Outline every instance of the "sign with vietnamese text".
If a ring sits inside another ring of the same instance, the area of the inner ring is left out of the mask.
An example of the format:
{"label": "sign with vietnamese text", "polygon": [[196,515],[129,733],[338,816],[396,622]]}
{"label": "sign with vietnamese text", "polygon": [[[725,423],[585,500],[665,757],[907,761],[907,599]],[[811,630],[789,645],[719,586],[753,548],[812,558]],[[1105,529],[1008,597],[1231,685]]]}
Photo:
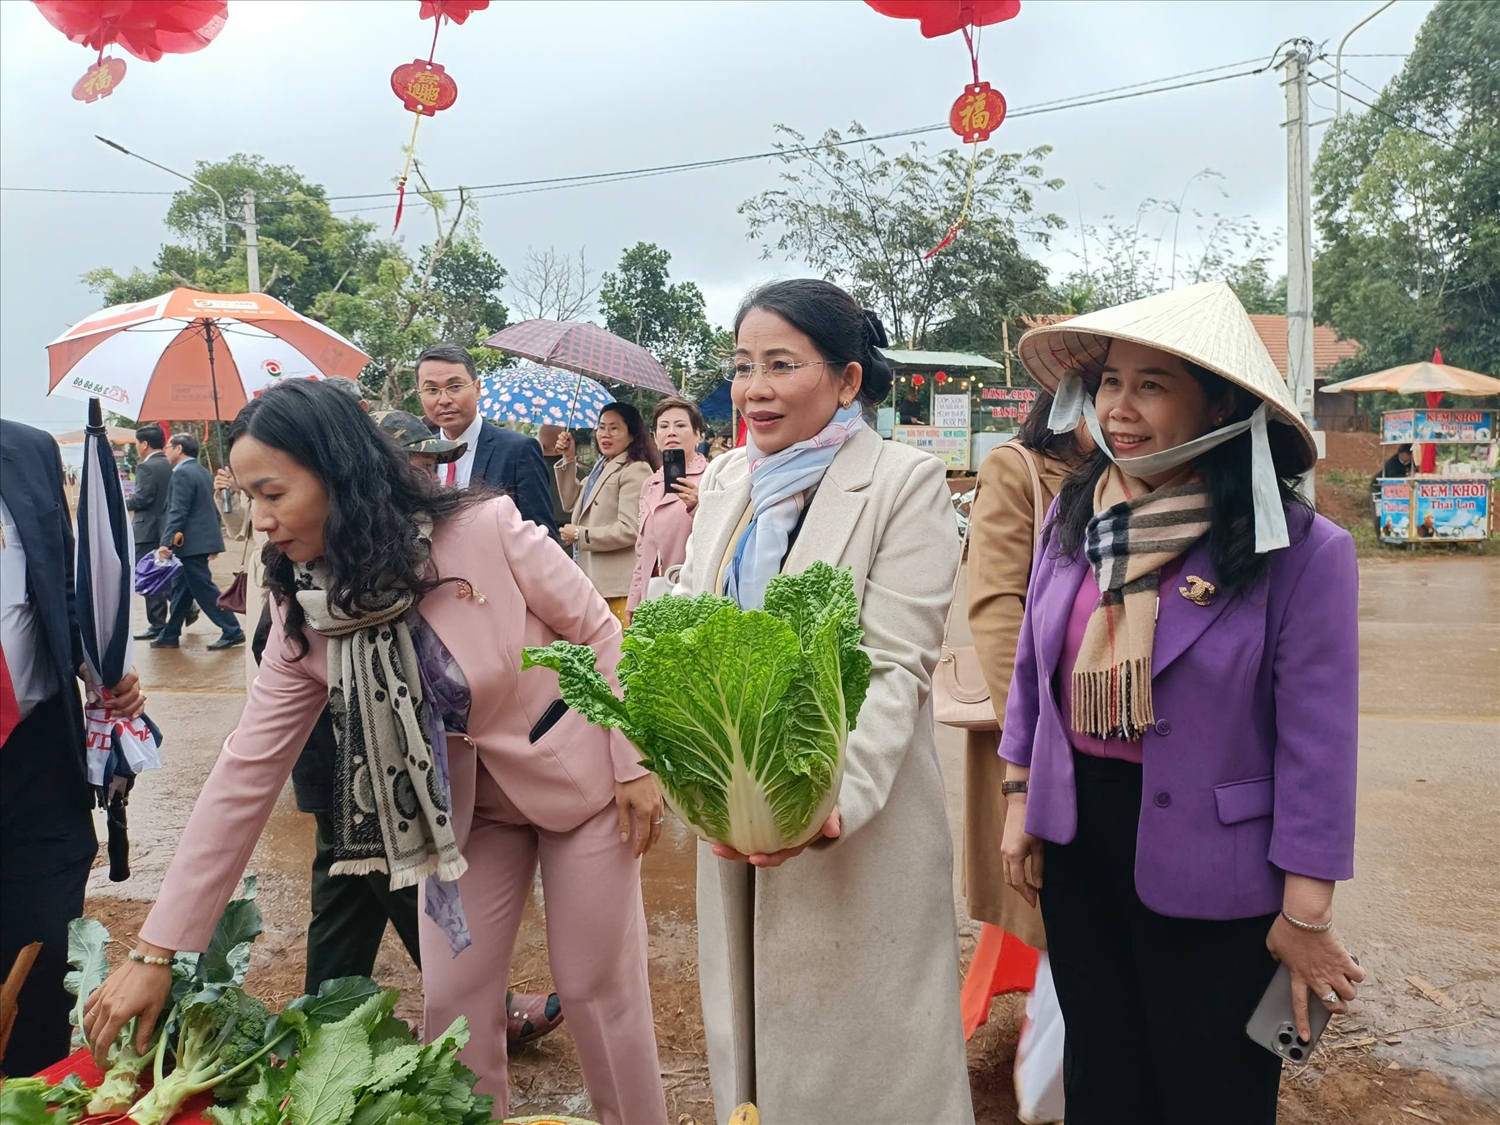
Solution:
{"label": "sign with vietnamese text", "polygon": [[968,428],[970,424],[970,400],[968,394],[936,394],[933,399],[933,426],[940,428]]}
{"label": "sign with vietnamese text", "polygon": [[981,398],[986,401],[1019,402],[1028,404],[1035,401],[1038,393],[1034,388],[984,387],[981,393]]}
{"label": "sign with vietnamese text", "polygon": [[1383,478],[1380,483],[1377,516],[1380,538],[1389,542],[1406,542],[1410,535],[1410,483],[1406,480]]}
{"label": "sign with vietnamese text", "polygon": [[1488,507],[1490,483],[1487,478],[1442,480],[1417,480],[1413,483],[1416,490],[1413,537],[1419,540],[1482,540],[1488,536]]}
{"label": "sign with vietnamese text", "polygon": [[950,470],[966,471],[969,467],[970,433],[968,426],[959,427],[895,426],[892,432],[892,440],[928,451],[938,457]]}
{"label": "sign with vietnamese text", "polygon": [[1382,421],[1383,443],[1390,444],[1416,442],[1431,443],[1481,444],[1495,441],[1494,412],[1486,410],[1404,410],[1384,413]]}

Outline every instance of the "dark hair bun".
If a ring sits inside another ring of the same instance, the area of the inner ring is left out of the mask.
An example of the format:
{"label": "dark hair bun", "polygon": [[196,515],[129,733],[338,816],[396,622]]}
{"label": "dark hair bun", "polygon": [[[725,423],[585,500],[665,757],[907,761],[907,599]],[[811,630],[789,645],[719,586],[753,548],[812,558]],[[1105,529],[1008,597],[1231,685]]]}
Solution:
{"label": "dark hair bun", "polygon": [[889,346],[889,338],[885,328],[877,313],[872,310],[866,308],[862,310],[865,321],[866,328],[869,334],[872,345],[877,348],[883,348]]}

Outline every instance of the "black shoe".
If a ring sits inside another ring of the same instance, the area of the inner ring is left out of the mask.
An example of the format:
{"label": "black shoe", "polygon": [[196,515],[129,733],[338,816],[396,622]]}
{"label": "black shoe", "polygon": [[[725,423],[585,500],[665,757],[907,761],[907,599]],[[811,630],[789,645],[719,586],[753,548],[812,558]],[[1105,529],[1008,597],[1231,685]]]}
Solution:
{"label": "black shoe", "polygon": [[191,625],[197,622],[201,615],[196,603],[188,612],[185,623],[187,625]]}
{"label": "black shoe", "polygon": [[156,638],[160,633],[162,629],[153,627],[134,635],[134,639],[139,640],[151,640]]}
{"label": "black shoe", "polygon": [[243,631],[239,631],[234,634],[222,636],[216,641],[205,646],[207,650],[212,651],[222,650],[241,645],[245,643],[246,637]]}
{"label": "black shoe", "polygon": [[179,640],[167,640],[158,636],[150,642],[150,648],[157,649],[170,648],[175,649],[180,647]]}

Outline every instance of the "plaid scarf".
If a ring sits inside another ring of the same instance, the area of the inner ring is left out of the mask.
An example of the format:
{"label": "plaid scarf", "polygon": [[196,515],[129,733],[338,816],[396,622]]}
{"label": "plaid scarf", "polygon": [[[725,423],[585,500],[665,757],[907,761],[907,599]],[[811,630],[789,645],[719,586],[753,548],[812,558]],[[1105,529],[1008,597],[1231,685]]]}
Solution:
{"label": "plaid scarf", "polygon": [[392,890],[414,885],[431,874],[447,881],[457,880],[467,867],[453,834],[448,794],[434,762],[419,664],[406,617],[416,598],[405,585],[391,585],[379,603],[355,617],[346,616],[328,602],[329,575],[322,560],[296,566],[296,597],[311,628],[328,640],[328,692],[337,744],[333,875],[387,872]]}
{"label": "plaid scarf", "polygon": [[1094,515],[1086,530],[1086,553],[1102,595],[1088,621],[1073,673],[1071,728],[1082,734],[1136,741],[1154,721],[1151,681],[1159,569],[1190,548],[1209,528],[1207,488],[1191,469],[1155,491],[1112,464],[1095,486]]}

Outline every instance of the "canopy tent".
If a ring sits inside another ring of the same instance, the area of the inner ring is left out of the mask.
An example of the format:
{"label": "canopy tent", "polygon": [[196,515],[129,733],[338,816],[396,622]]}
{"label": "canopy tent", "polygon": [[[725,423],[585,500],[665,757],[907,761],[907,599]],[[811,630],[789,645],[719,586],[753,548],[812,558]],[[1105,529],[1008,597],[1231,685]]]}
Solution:
{"label": "canopy tent", "polygon": [[1500,380],[1487,375],[1435,362],[1421,361],[1333,383],[1320,388],[1320,393],[1360,393],[1385,392],[1410,395],[1422,393],[1437,395],[1446,393],[1466,397],[1480,397],[1500,394]]}

